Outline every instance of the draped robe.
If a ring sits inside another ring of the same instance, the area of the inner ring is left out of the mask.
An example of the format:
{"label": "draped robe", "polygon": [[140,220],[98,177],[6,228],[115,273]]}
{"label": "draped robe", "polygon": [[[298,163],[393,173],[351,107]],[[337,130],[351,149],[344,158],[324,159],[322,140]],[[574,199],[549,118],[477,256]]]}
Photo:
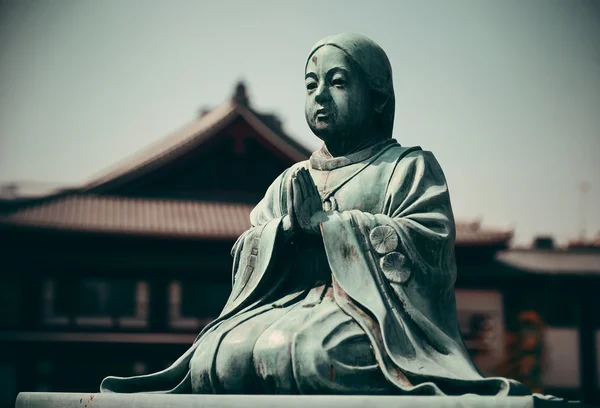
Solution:
{"label": "draped robe", "polygon": [[168,368],[156,373],[128,378],[108,377],[101,384],[102,392],[192,393],[192,375],[190,364],[204,336],[209,336],[235,317],[276,303],[277,293],[293,278],[292,269],[303,271],[303,263],[310,262],[313,251],[303,247],[301,232],[290,242],[282,229],[282,221],[287,212],[287,192],[294,169],[304,167],[308,169],[320,193],[327,216],[321,225],[321,242],[325,252],[335,302],[367,335],[381,374],[397,394],[458,395],[469,393],[484,395],[524,395],[530,392],[518,382],[504,378],[483,378],[469,357],[458,327],[454,289],[456,266],[454,255],[455,228],[446,180],[433,154],[416,147],[402,147],[392,139],[364,150],[341,158],[325,158],[319,150],[307,161],[298,163],[285,171],[271,184],[265,196],[251,213],[251,228],[239,237],[233,247],[233,285],[231,294],[220,316],[201,331],[192,347]]}

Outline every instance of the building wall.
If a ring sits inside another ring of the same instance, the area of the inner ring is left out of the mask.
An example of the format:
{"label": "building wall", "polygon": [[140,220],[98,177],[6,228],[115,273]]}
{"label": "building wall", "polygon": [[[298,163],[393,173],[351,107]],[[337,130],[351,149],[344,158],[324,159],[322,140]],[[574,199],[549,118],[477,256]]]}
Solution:
{"label": "building wall", "polygon": [[575,328],[565,328],[547,327],[544,332],[544,347],[546,351],[547,361],[542,372],[542,385],[545,387],[570,388],[578,388],[581,386],[580,367],[579,329]]}
{"label": "building wall", "polygon": [[500,291],[490,290],[456,289],[457,315],[462,334],[466,344],[477,367],[487,376],[495,375],[497,367],[502,363],[505,357],[505,336],[504,327],[503,296]]}

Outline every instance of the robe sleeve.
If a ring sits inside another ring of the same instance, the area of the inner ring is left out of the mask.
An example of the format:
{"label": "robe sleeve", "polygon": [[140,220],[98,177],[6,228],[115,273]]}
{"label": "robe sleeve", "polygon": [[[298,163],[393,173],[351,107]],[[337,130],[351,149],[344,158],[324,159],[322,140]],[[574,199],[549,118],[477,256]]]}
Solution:
{"label": "robe sleeve", "polygon": [[283,219],[287,214],[286,198],[288,185],[288,176],[293,167],[285,171],[270,185],[264,197],[251,212],[250,217],[251,227],[238,238],[231,251],[233,257],[232,278],[232,292],[222,312],[221,316],[229,314],[251,300],[252,296],[270,268],[278,242],[284,239],[282,228]]}
{"label": "robe sleeve", "polygon": [[[191,377],[189,365],[201,337],[215,328],[224,320],[246,307],[260,301],[261,296],[277,285],[271,285],[262,291],[257,289],[260,283],[265,279],[273,261],[276,243],[283,234],[280,227],[287,210],[286,201],[287,178],[290,168],[281,174],[269,187],[264,197],[252,211],[250,217],[251,228],[238,238],[233,247],[231,253],[234,259],[232,271],[233,281],[232,292],[220,316],[202,330],[191,347],[170,366],[160,372],[131,377],[105,377],[100,386],[101,392],[174,394],[191,392]],[[276,275],[282,271],[272,271]]]}
{"label": "robe sleeve", "polygon": [[[403,372],[419,376],[445,378],[457,380],[481,380],[481,375],[470,360],[458,328],[453,287],[456,275],[454,252],[455,229],[446,180],[433,154],[418,150],[398,159],[389,178],[383,205],[372,212],[353,210],[331,212],[321,226],[324,244],[334,279],[345,294],[374,320],[371,324],[362,326],[367,330],[377,327],[371,338],[381,337],[380,352],[389,357]],[[356,194],[368,194],[363,190],[357,190]]]}
{"label": "robe sleeve", "polygon": [[[338,228],[340,223],[350,222],[362,234],[361,241],[373,250],[384,257],[392,253],[400,253],[399,261],[412,271],[406,276],[397,276],[391,272],[385,274],[386,279],[393,281],[408,280],[412,277],[418,280],[427,277],[428,283],[443,291],[453,287],[456,273],[455,267],[445,268],[454,264],[454,251],[455,229],[446,180],[438,163],[430,152],[414,151],[396,162],[387,186],[382,208],[370,212],[355,210],[332,212],[321,225],[326,247],[333,243],[328,238],[329,232]],[[396,268],[385,268],[388,270],[399,269],[399,263],[395,263]],[[373,231],[378,225],[385,228]]]}
{"label": "robe sleeve", "polygon": [[[397,161],[387,185],[383,206],[372,213],[350,210],[345,217],[351,217],[354,222],[363,226],[362,231],[365,235],[364,239],[372,248],[374,243],[383,248],[394,246],[391,250],[382,249],[384,256],[392,252],[396,252],[402,255],[402,263],[413,271],[417,271],[416,280],[428,276],[428,284],[442,291],[453,288],[456,272],[454,265],[454,252],[455,228],[447,184],[443,173],[437,161],[431,152],[418,150],[413,152]],[[395,233],[377,237],[376,231],[371,235],[372,230],[378,226],[391,227]],[[402,279],[391,272],[385,276],[393,282]]]}

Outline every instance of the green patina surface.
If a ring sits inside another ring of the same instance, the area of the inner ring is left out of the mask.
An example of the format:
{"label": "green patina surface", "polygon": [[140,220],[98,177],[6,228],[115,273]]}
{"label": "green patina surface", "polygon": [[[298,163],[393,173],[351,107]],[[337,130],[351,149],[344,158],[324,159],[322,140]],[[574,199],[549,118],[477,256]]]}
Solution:
{"label": "green patina surface", "polygon": [[230,393],[461,395],[468,393],[493,396],[526,395],[530,392],[518,382],[503,378],[483,378],[469,357],[458,329],[454,290],[456,267],[454,256],[455,227],[446,180],[433,154],[418,147],[402,147],[392,136],[394,113],[394,93],[391,67],[385,52],[371,40],[358,34],[340,34],[320,40],[310,52],[305,65],[306,100],[305,113],[308,126],[325,144],[306,161],[298,163],[284,172],[274,181],[251,215],[251,228],[238,239],[233,249],[233,291],[221,315],[201,332],[193,346],[173,364],[161,372],[130,378],[107,377],[102,383],[101,391],[117,393]]}

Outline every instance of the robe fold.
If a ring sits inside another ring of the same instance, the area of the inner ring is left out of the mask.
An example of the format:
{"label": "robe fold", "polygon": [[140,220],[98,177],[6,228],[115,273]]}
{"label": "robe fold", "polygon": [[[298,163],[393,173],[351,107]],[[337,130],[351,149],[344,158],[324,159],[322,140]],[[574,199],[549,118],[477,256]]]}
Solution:
{"label": "robe fold", "polygon": [[[334,303],[361,328],[367,336],[378,366],[394,392],[400,394],[459,395],[469,393],[484,395],[524,395],[530,392],[519,383],[503,378],[483,378],[469,357],[458,327],[454,289],[456,270],[454,255],[455,228],[446,180],[433,154],[416,147],[404,147],[389,139],[363,151],[341,158],[325,158],[317,152],[307,161],[298,163],[282,173],[272,184],[261,201],[251,213],[251,228],[240,237],[233,246],[233,284],[231,294],[220,316],[200,333],[191,348],[168,368],[157,373],[129,378],[107,377],[101,384],[102,392],[139,392],[192,393],[190,363],[204,336],[214,336],[232,319],[250,315],[261,308],[278,307],[279,295],[300,272],[316,268],[330,273]],[[282,230],[282,221],[287,212],[287,192],[293,170],[301,166],[308,169],[322,198],[326,217],[320,226],[326,265],[319,266],[316,251],[303,242],[301,234],[289,241]]]}

